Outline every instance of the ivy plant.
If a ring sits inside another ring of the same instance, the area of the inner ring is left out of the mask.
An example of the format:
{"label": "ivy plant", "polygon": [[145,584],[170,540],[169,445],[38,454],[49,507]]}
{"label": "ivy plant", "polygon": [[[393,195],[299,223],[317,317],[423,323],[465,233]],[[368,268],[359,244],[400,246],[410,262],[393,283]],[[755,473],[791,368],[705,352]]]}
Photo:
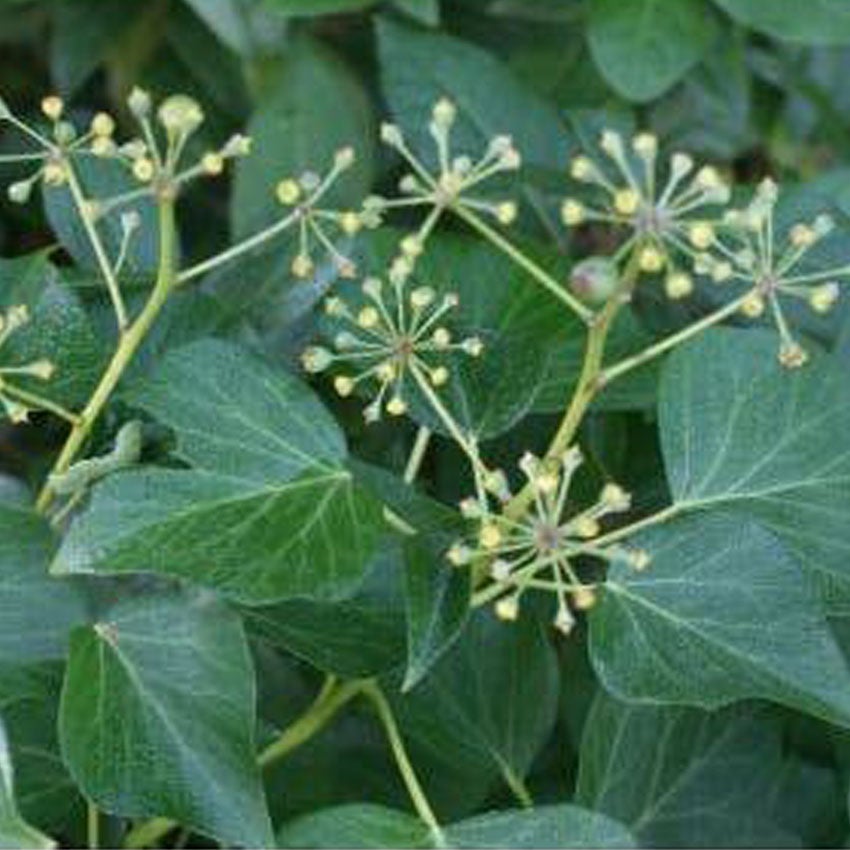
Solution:
{"label": "ivy plant", "polygon": [[[0,847],[563,847],[846,846],[850,698],[847,618],[850,613],[850,351],[847,139],[841,85],[828,75],[850,35],[841,2],[596,0],[548,2],[400,0],[189,0],[132,8],[119,0],[0,3],[0,22],[19,22],[9,41],[34,61],[32,73],[0,58],[0,163],[4,190],[0,295]],[[32,40],[51,32],[49,56]]]}

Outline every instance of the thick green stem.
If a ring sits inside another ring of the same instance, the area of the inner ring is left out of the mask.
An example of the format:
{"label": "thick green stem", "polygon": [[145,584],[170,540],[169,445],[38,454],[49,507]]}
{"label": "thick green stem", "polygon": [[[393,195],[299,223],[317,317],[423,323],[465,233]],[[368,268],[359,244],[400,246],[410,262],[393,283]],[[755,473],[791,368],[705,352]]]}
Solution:
{"label": "thick green stem", "polygon": [[87,842],[89,850],[97,850],[100,845],[100,814],[95,804],[89,801],[87,804]]}
{"label": "thick green stem", "polygon": [[[125,371],[156,320],[174,288],[176,279],[175,260],[175,229],[173,200],[165,199],[159,203],[160,235],[160,256],[158,276],[150,296],[143,310],[129,327],[120,335],[118,345],[114,354],[93,394],[70,433],[63,448],[52,469],[51,475],[60,475],[69,469],[91,432],[93,426],[106,406]],[[48,510],[54,497],[52,489],[47,482],[40,493],[36,504],[39,512],[44,513]]]}

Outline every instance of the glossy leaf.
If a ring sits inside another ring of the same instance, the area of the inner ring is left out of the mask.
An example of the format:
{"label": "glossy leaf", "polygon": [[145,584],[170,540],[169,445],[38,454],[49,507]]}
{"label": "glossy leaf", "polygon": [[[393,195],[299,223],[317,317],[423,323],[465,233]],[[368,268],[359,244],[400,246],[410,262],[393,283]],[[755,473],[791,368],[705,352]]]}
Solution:
{"label": "glossy leaf", "polygon": [[772,534],[738,516],[721,514],[680,518],[638,535],[634,541],[651,555],[651,565],[641,574],[621,564],[612,566],[601,601],[591,614],[591,658],[604,687],[626,700],[682,704],[714,708],[747,698],[766,698],[842,725],[850,725],[850,670],[833,637],[818,600],[813,598],[801,572]]}
{"label": "glossy leaf", "polygon": [[256,762],[254,740],[255,689],[252,663],[239,618],[209,595],[168,591],[141,596],[127,596],[92,626],[75,631],[61,706],[60,734],[65,762],[82,789],[104,811],[130,818],[161,816],[173,818],[223,842],[245,846],[271,846],[270,826]]}
{"label": "glossy leaf", "polygon": [[[90,508],[72,527],[51,567],[55,573],[105,572],[157,572],[212,586],[247,603],[257,604],[297,596],[337,599],[351,592],[361,581],[384,523],[377,501],[355,485],[342,463],[345,453],[343,438],[329,414],[300,381],[223,342],[204,341],[170,353],[154,378],[131,394],[134,401],[174,429],[178,442],[175,454],[195,468],[188,470],[148,469],[117,474],[96,488]],[[210,419],[209,404],[216,406]]]}
{"label": "glossy leaf", "polygon": [[699,0],[678,0],[674,3],[666,3],[655,0],[595,0],[589,5],[588,38],[592,54],[599,69],[617,91],[628,99],[642,102],[655,98],[667,90],[698,62],[710,44],[715,31],[705,4]]}

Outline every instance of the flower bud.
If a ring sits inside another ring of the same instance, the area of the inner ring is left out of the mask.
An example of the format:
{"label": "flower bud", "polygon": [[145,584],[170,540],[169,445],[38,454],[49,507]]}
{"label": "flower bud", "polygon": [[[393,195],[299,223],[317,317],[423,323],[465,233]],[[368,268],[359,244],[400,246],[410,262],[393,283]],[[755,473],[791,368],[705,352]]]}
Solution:
{"label": "flower bud", "polygon": [[160,106],[158,112],[158,119],[168,133],[177,136],[190,136],[200,125],[204,119],[204,114],[199,104],[193,98],[180,94],[169,96]]}
{"label": "flower bud", "polygon": [[839,297],[840,293],[839,285],[835,282],[829,282],[816,287],[810,292],[809,299],[810,306],[816,312],[822,314],[826,314],[832,309]]}
{"label": "flower bud", "polygon": [[594,256],[585,259],[574,265],[570,278],[570,287],[579,296],[592,303],[602,303],[608,300],[618,289],[620,277],[617,266],[609,257]]}
{"label": "flower bud", "polygon": [[332,364],[334,357],[332,353],[323,347],[314,346],[306,349],[301,356],[301,361],[305,370],[310,373],[319,373],[325,370]]}
{"label": "flower bud", "polygon": [[55,95],[51,95],[42,99],[41,104],[41,111],[46,117],[53,121],[58,121],[62,115],[64,110],[64,103],[62,99]]}
{"label": "flower bud", "polygon": [[127,103],[130,111],[137,119],[142,120],[146,118],[150,114],[152,103],[149,93],[138,87],[134,87],[129,95]]}

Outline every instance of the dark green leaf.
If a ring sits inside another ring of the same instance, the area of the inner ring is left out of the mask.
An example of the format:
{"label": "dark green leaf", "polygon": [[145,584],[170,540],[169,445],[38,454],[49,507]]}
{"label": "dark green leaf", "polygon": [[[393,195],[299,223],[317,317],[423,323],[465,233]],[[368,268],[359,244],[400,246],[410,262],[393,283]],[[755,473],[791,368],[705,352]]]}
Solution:
{"label": "dark green leaf", "polygon": [[667,473],[675,503],[684,511],[729,507],[739,517],[753,517],[776,534],[816,581],[830,609],[847,611],[850,597],[845,517],[850,509],[850,431],[847,427],[850,404],[845,369],[825,357],[794,373],[784,369],[776,361],[777,340],[773,334],[732,330],[714,330],[674,354],[666,364],[660,392],[661,435]]}
{"label": "dark green leaf", "polygon": [[282,179],[299,175],[307,169],[323,174],[330,168],[335,151],[346,146],[354,146],[359,161],[329,194],[327,203],[356,205],[371,185],[375,135],[370,105],[357,80],[339,59],[325,48],[309,40],[299,38],[287,53],[285,62],[267,84],[268,88],[247,129],[253,140],[253,153],[237,165],[231,208],[231,222],[236,237],[244,237],[280,218],[283,210],[275,199],[274,186]]}
{"label": "dark green leaf", "polygon": [[684,704],[713,708],[746,698],[767,698],[842,725],[850,725],[850,671],[832,635],[819,603],[811,596],[802,573],[773,536],[744,519],[726,514],[679,518],[638,535],[635,540],[653,559],[644,573],[618,563],[612,567],[600,602],[591,615],[591,658],[602,682],[612,693],[629,700]]}
{"label": "dark green leaf", "polygon": [[84,597],[77,585],[49,577],[47,571],[56,541],[47,523],[26,506],[3,502],[0,506],[0,662],[7,664],[26,664],[42,660],[63,658],[67,650],[67,636],[70,628],[86,619],[86,605]]}
{"label": "dark green leaf", "polygon": [[780,723],[762,706],[737,706],[715,713],[672,707],[626,705],[600,691],[586,723],[581,752],[577,800],[588,807],[611,816],[631,828],[644,847],[715,847],[796,846],[796,839],[774,827],[771,794],[783,758]]}
{"label": "dark green leaf", "polygon": [[537,848],[541,850],[555,850],[559,848],[630,848],[638,846],[625,827],[604,815],[572,805],[545,805],[536,807],[532,810],[491,812],[450,826],[446,831],[450,846],[460,848]]}
{"label": "dark green leaf", "polygon": [[378,0],[262,0],[265,6],[276,13],[287,16],[319,16],[329,14],[336,14],[360,11],[375,4]]}
{"label": "dark green leaf", "polygon": [[61,706],[60,733],[65,760],[80,787],[104,811],[130,818],[167,816],[227,843],[245,846],[271,846],[270,826],[254,753],[255,691],[253,668],[239,618],[209,595],[173,591],[125,598],[106,613],[100,623],[75,631]]}
{"label": "dark green leaf", "polygon": [[47,359],[55,366],[55,374],[48,382],[21,378],[14,381],[15,385],[58,402],[73,406],[84,402],[93,388],[103,362],[104,350],[79,300],[44,254],[38,253],[10,260],[0,260],[0,308],[23,305],[28,308],[31,321],[11,335],[3,347],[3,365],[14,366]]}
{"label": "dark green leaf", "polygon": [[417,687],[404,696],[389,693],[402,728],[411,745],[415,764],[430,765],[421,768],[426,789],[444,776],[468,777],[469,786],[493,782],[500,774],[510,780],[523,778],[554,725],[558,695],[558,669],[547,626],[530,615],[514,626],[506,626],[484,610],[470,621],[461,637]]}
{"label": "dark green leaf", "polygon": [[809,0],[804,4],[791,0],[715,0],[718,5],[743,24],[780,39],[807,44],[850,44],[850,7],[842,0]]}
{"label": "dark green leaf", "polygon": [[338,602],[318,602],[302,599],[279,603],[274,606],[248,609],[245,614],[249,628],[255,634],[305,659],[318,668],[345,678],[360,678],[381,673],[399,664],[404,658],[405,648],[404,607],[400,550],[390,541],[385,541],[370,573],[355,595]]}
{"label": "dark green leaf", "polygon": [[320,848],[345,847],[355,849],[398,847],[414,849],[432,847],[428,828],[413,815],[374,804],[348,804],[305,815],[285,825],[279,833],[279,846],[283,848]]}
{"label": "dark green leaf", "polygon": [[36,850],[55,847],[55,841],[29,826],[20,816],[15,800],[14,775],[10,751],[4,727],[0,721],[0,847],[12,850],[16,848],[32,848]]}
{"label": "dark green leaf", "polygon": [[598,67],[618,93],[634,101],[651,100],[666,91],[700,60],[715,34],[715,28],[703,0],[677,0],[673,3],[656,0],[593,0],[589,7],[588,37],[592,53]]}
{"label": "dark green leaf", "polygon": [[58,662],[47,662],[40,664],[0,664],[0,714],[6,724],[14,763],[16,796],[21,813],[29,821],[51,832],[67,834],[68,829],[78,822],[84,810],[83,800],[62,762],[57,733],[57,720],[64,665]]}
{"label": "dark green leaf", "polygon": [[250,604],[270,602],[290,597],[339,598],[351,592],[362,579],[384,523],[378,503],[353,483],[351,473],[343,466],[345,443],[333,420],[303,383],[224,342],[204,341],[173,352],[163,360],[156,377],[131,393],[132,399],[175,430],[178,440],[176,456],[195,467],[191,470],[141,470],[115,475],[96,488],[90,509],[73,525],[53,564],[54,572],[159,572],[214,587]]}
{"label": "dark green leaf", "polygon": [[415,149],[431,154],[433,142],[426,131],[433,103],[442,95],[452,99],[460,106],[456,130],[457,152],[480,157],[493,135],[512,133],[526,163],[546,168],[557,169],[563,166],[567,153],[567,139],[564,127],[555,110],[533,92],[525,89],[495,57],[476,46],[447,35],[431,33],[388,18],[381,18],[378,23],[379,52],[383,87],[394,117],[414,141]]}

